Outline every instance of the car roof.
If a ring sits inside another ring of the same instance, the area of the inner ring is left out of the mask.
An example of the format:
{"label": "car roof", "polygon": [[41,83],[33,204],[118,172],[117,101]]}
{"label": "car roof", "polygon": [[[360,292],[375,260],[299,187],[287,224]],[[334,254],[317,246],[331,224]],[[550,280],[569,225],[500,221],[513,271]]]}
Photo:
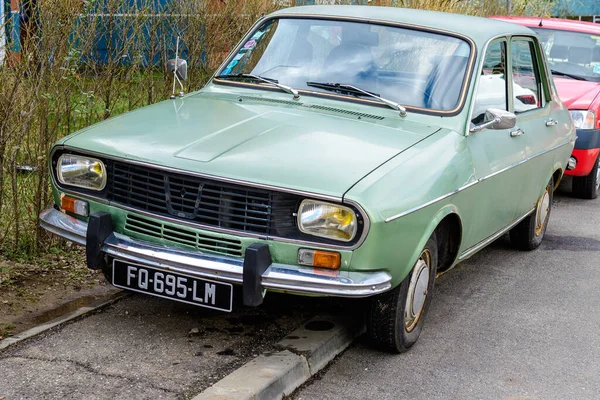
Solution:
{"label": "car roof", "polygon": [[271,16],[282,15],[294,15],[326,17],[347,17],[365,20],[406,24],[461,34],[467,36],[480,45],[495,37],[506,34],[515,34],[534,35],[533,31],[523,26],[513,24],[506,22],[484,18],[448,13],[404,8],[354,5],[319,5],[315,6],[304,6],[288,8],[274,12]]}
{"label": "car roof", "polygon": [[[493,16],[492,19],[505,21],[507,22],[511,22],[525,26],[539,28],[553,29],[578,32],[594,34],[600,34],[600,24],[596,23],[566,19],[552,18],[526,17],[498,16]],[[540,27],[540,21],[542,25]]]}

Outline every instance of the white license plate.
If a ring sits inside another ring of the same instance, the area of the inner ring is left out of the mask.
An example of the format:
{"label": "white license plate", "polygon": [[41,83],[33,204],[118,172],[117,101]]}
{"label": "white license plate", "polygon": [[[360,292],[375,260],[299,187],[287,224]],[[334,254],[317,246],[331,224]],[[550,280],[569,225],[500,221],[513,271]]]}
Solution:
{"label": "white license plate", "polygon": [[136,264],[114,259],[112,284],[117,287],[199,306],[228,312],[232,312],[233,288],[232,284],[197,278],[178,273],[170,272],[143,265]]}

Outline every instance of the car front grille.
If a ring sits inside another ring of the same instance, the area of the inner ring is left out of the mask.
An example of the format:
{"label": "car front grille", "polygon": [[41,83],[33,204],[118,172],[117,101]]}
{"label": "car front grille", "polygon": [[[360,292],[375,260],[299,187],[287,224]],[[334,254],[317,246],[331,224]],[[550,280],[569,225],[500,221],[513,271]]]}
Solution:
{"label": "car front grille", "polygon": [[297,196],[273,191],[233,184],[163,170],[156,168],[131,164],[119,161],[112,161],[109,166],[108,197],[110,201],[135,209],[203,225],[256,234],[279,235],[296,231],[294,213],[301,199]]}
{"label": "car front grille", "polygon": [[126,218],[125,229],[130,232],[145,235],[201,250],[213,252],[226,255],[242,257],[242,243],[238,240],[214,236],[197,232],[188,228],[161,223],[161,222],[135,214],[129,213]]}

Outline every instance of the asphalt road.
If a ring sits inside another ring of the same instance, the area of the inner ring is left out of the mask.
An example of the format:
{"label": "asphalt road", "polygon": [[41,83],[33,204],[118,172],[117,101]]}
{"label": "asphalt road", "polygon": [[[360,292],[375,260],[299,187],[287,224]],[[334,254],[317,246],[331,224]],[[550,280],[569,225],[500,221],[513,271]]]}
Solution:
{"label": "asphalt road", "polygon": [[600,399],[600,200],[579,200],[560,190],[555,196],[547,236],[540,248],[532,252],[519,252],[512,249],[507,238],[503,238],[443,276],[436,282],[435,295],[419,342],[406,354],[392,355],[375,352],[361,340],[343,353],[325,372],[294,394],[296,399]]}
{"label": "asphalt road", "polygon": [[233,313],[223,313],[147,296],[133,295],[114,304],[101,312],[71,323],[0,352],[0,400],[32,399],[183,399],[192,397],[262,352],[272,350],[273,344],[318,312],[339,311],[339,301],[268,294],[262,307],[249,309],[238,304]]}

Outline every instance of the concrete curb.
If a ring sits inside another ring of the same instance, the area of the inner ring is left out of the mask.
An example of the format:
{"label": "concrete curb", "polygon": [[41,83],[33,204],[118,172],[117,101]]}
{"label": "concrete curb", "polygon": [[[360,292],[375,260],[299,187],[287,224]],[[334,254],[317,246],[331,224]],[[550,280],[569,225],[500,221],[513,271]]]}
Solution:
{"label": "concrete curb", "polygon": [[362,320],[356,321],[349,317],[331,316],[316,316],[287,336],[275,346],[278,351],[265,353],[255,358],[196,396],[192,400],[262,400],[281,399],[284,395],[288,395],[324,367],[340,353],[350,345],[354,339],[364,333],[365,327]]}
{"label": "concrete curb", "polygon": [[94,305],[94,306],[81,307],[74,311],[43,324],[37,326],[11,337],[9,337],[0,341],[0,351],[28,339],[68,322],[86,315],[90,313],[108,306],[116,302],[129,295],[130,293],[122,291],[121,292],[114,294],[107,300]]}

